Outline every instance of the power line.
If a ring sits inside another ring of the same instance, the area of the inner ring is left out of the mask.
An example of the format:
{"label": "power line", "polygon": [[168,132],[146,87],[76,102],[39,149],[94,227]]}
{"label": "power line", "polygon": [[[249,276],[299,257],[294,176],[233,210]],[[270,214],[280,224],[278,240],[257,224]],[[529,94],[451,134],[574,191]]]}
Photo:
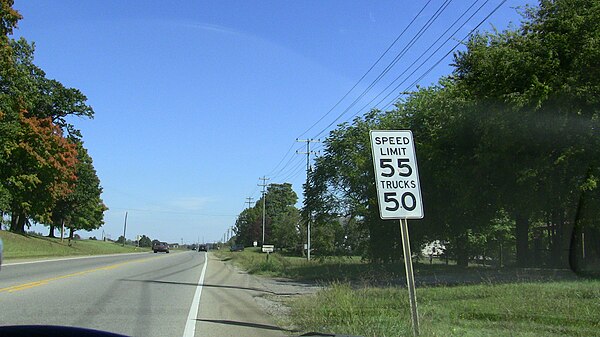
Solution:
{"label": "power line", "polygon": [[341,118],[363,98],[400,60],[416,42],[431,26],[433,23],[449,5],[454,0],[445,0],[436,11],[420,29],[417,33],[408,43],[396,56],[390,63],[353,102],[329,124],[314,136],[317,137],[324,133],[330,127]]}
{"label": "power line", "polygon": [[327,112],[319,119],[300,135],[296,138],[299,138],[303,136],[307,133],[327,116],[353,91],[358,85],[371,71],[381,60],[396,43],[412,25],[429,4],[432,0],[429,0],[413,18],[409,23],[396,38],[388,47],[371,66],[351,88],[345,93],[343,97],[336,102],[332,108]]}
{"label": "power line", "polygon": [[230,217],[236,215],[230,214],[215,214],[193,211],[176,211],[170,210],[148,209],[126,208],[116,207],[111,207],[111,210],[124,210],[138,212],[151,213],[158,213],[175,214],[188,215],[201,216]]}
{"label": "power line", "polygon": [[277,171],[277,169],[289,154],[292,153],[291,151],[293,148],[295,144],[295,142],[292,142],[291,146],[288,149],[285,154],[275,167],[267,174],[270,176],[271,176],[276,169]]}
{"label": "power line", "polygon": [[303,158],[299,157],[296,157],[297,160],[296,160],[294,165],[290,166],[290,168],[285,172],[280,175],[276,178],[273,179],[284,182],[285,182],[288,178],[289,177],[295,173],[304,166],[304,162]]}
{"label": "power line", "polygon": [[[441,58],[416,80],[407,87],[404,91],[408,90],[417,83],[428,74],[459,46],[463,43],[464,40],[468,39],[471,34],[476,30],[508,0],[502,0],[497,6],[466,35],[463,39],[459,41]],[[401,93],[384,107],[384,109],[392,104],[399,99],[402,94]],[[394,90],[398,88],[396,87]]]}
{"label": "power line", "polygon": [[[376,96],[352,115],[350,118],[355,116],[362,111],[363,111],[396,82],[437,44],[446,34],[449,31],[474,7],[479,0],[477,0],[472,3],[470,7],[443,32],[426,50],[413,61],[410,65]],[[491,0],[486,0],[476,11],[472,13],[470,17],[457,28],[449,37],[414,70],[388,94],[376,104],[373,106],[377,106],[380,104],[403,84],[413,75],[443,47],[456,34]]]}
{"label": "power line", "polygon": [[270,175],[274,178],[279,177],[285,174],[286,174],[284,170],[285,170],[291,165],[295,168],[298,162],[298,158],[297,156],[293,156],[292,158],[291,156],[284,166],[282,166],[280,170],[276,173],[272,175]]}
{"label": "power line", "polygon": [[288,182],[293,178],[297,176],[301,171],[302,173],[303,165],[302,161],[294,170],[290,171],[288,175],[281,179],[282,182]]}

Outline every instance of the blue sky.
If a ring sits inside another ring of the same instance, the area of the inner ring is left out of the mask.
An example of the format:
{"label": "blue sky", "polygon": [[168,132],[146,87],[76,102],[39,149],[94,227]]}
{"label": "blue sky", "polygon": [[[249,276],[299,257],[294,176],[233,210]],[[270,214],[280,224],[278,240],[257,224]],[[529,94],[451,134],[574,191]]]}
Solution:
{"label": "blue sky", "polygon": [[[275,183],[290,182],[302,200],[301,184],[305,181],[305,156],[294,153],[296,149],[304,150],[304,144],[294,142],[296,138],[324,138],[335,125],[374,107],[384,108],[401,91],[415,89],[409,85],[419,78],[498,5],[502,0],[479,1],[468,11],[474,1],[427,1],[147,1],[15,0],[15,7],[24,16],[15,35],[36,43],[35,63],[46,71],[48,77],[82,90],[96,114],[93,120],[72,120],[81,130],[104,189],[103,198],[108,207],[103,229],[81,235],[101,237],[103,231],[114,239],[121,235],[125,213],[129,212],[127,238],[140,234],[170,242],[214,241],[221,238],[245,206],[246,197],[260,198],[259,177],[266,175]],[[330,127],[326,127],[348,107],[411,41],[441,6],[446,6],[438,17],[379,82],[352,108]],[[520,17],[515,9],[527,1],[508,0],[478,30],[503,29],[511,22],[518,24]],[[449,56],[417,82],[428,86],[451,71]],[[326,115],[396,39],[414,17],[415,21],[374,68],[338,106]],[[398,76],[405,81],[397,90],[385,89]],[[417,65],[431,56],[420,70],[408,67],[417,60]],[[466,15],[446,34],[441,35],[466,11]],[[441,36],[439,43],[427,50]]]}

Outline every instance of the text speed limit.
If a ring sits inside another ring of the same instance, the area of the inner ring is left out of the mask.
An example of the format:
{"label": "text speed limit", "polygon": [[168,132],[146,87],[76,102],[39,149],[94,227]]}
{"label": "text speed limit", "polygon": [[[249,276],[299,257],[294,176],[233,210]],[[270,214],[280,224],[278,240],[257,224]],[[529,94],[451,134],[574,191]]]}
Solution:
{"label": "text speed limit", "polygon": [[424,217],[422,202],[413,136],[411,130],[398,130],[378,131],[372,130],[370,133],[376,184],[377,188],[380,214],[382,219],[399,219],[403,218],[410,219],[420,218]]}

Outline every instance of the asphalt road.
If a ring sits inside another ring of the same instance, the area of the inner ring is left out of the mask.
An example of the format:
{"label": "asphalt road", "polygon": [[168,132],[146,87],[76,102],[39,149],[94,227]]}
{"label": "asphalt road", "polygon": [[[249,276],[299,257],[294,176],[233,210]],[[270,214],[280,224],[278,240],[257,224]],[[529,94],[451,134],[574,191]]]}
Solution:
{"label": "asphalt road", "polygon": [[165,254],[145,253],[16,264],[6,263],[0,271],[0,325],[58,325],[91,328],[134,336],[287,336],[258,305],[254,298],[264,292],[252,277],[234,271],[209,253],[188,251]]}

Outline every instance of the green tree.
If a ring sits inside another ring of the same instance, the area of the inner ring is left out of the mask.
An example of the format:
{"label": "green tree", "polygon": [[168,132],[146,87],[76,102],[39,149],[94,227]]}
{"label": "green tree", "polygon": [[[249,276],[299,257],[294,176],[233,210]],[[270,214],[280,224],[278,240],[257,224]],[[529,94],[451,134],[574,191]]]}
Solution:
{"label": "green tree", "polygon": [[526,9],[524,22],[520,28],[502,32],[476,34],[468,41],[466,51],[455,54],[455,70],[451,76],[441,79],[437,85],[425,88],[397,103],[396,108],[387,112],[372,111],[348,124],[343,124],[331,132],[325,143],[325,153],[311,173],[305,199],[311,210],[316,210],[316,225],[325,225],[341,214],[356,218],[368,232],[368,255],[374,260],[389,260],[398,255],[397,226],[378,220],[368,138],[369,129],[411,129],[415,137],[426,217],[411,227],[412,241],[442,239],[447,242],[459,264],[466,265],[470,256],[488,249],[493,242],[506,239],[506,225],[499,228],[495,220],[500,212],[508,212],[512,219],[504,223],[515,229],[517,262],[520,266],[530,264],[529,243],[531,224],[544,229],[553,264],[565,265],[565,249],[575,230],[583,226],[583,213],[588,223],[594,207],[577,207],[593,204],[597,197],[599,170],[599,71],[600,3],[591,0],[563,1],[541,1],[540,7]]}
{"label": "green tree", "polygon": [[548,229],[553,264],[564,265],[566,261],[564,252],[568,246],[577,218],[576,214],[583,189],[596,183],[599,157],[598,116],[600,108],[598,94],[600,87],[598,60],[600,56],[600,48],[596,42],[600,36],[600,2],[587,0],[558,1],[541,1],[539,8],[529,8],[525,13],[525,21],[520,28],[514,31],[476,35],[468,42],[466,51],[457,54],[455,76],[457,85],[479,107],[475,110],[481,115],[479,128],[487,132],[480,141],[491,166],[496,167],[492,174],[492,180],[500,187],[501,204],[514,215],[516,222],[517,260],[520,265],[526,265],[531,261],[529,248],[530,226],[533,221],[542,220]]}
{"label": "green tree", "polygon": [[248,208],[241,212],[236,221],[234,229],[236,243],[251,247],[254,241],[261,241],[262,235],[261,222],[262,212],[262,208],[259,210],[256,206],[251,208]]}
{"label": "green tree", "polygon": [[142,235],[138,243],[139,247],[150,247],[152,246],[152,242],[150,238],[144,235]]}
{"label": "green tree", "polygon": [[90,231],[98,228],[103,225],[103,214],[107,209],[101,198],[102,188],[98,177],[94,168],[92,159],[80,141],[74,140],[77,150],[77,161],[75,174],[76,178],[75,185],[71,193],[67,194],[56,203],[52,213],[52,221],[50,227],[50,237],[54,231],[54,226],[59,226],[64,222],[66,227],[70,229],[69,237],[72,237],[76,230],[83,230]]}
{"label": "green tree", "polygon": [[[291,184],[287,183],[279,184],[273,183],[268,186],[265,195],[266,218],[265,221],[265,242],[274,244],[279,248],[293,248],[301,243],[299,227],[299,212],[295,205],[298,199],[297,195],[293,190]],[[262,197],[257,203],[257,205],[262,205]]]}
{"label": "green tree", "polygon": [[[294,206],[297,201],[297,196],[290,183],[276,184],[267,185],[267,190],[265,194],[265,242],[274,244],[280,248],[293,248],[301,243],[299,223],[299,210]],[[247,246],[251,246],[254,241],[260,242],[262,238],[263,206],[263,197],[256,202],[254,207],[248,208],[241,212],[236,221],[234,229],[235,235],[235,243]]]}
{"label": "green tree", "polygon": [[273,216],[271,223],[272,228],[269,242],[275,245],[276,247],[281,248],[295,249],[302,244],[302,239],[300,236],[300,223],[301,225],[299,209],[289,205],[280,212]]}
{"label": "green tree", "polygon": [[22,232],[30,221],[49,222],[52,209],[57,201],[71,193],[74,187],[76,158],[77,154],[75,146],[64,137],[65,133],[75,138],[80,138],[80,132],[65,120],[67,116],[80,116],[93,117],[93,110],[85,103],[87,98],[76,89],[66,88],[57,81],[46,78],[44,72],[33,64],[34,45],[29,43],[22,38],[16,41],[9,38],[21,17],[12,7],[13,1],[1,1],[2,7],[0,25],[0,87],[0,213],[11,213],[11,231]]}

